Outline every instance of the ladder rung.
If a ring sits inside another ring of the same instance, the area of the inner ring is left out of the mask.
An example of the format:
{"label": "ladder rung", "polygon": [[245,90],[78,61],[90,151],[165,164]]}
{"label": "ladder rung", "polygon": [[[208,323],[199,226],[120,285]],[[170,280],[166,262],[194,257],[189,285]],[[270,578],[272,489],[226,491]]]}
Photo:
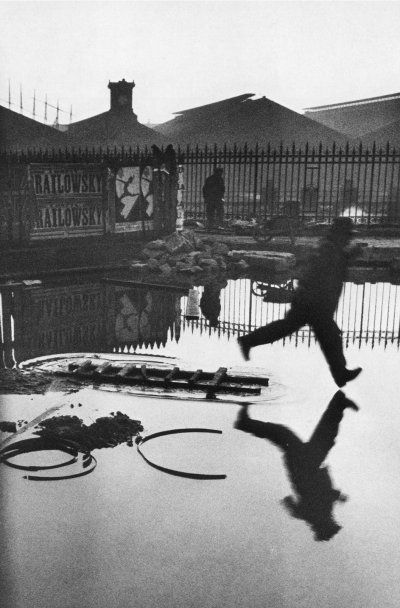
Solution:
{"label": "ladder rung", "polygon": [[179,371],[179,367],[175,367],[165,376],[164,380],[164,384],[169,384],[174,377],[176,376]]}
{"label": "ladder rung", "polygon": [[100,375],[104,374],[112,369],[113,369],[113,367],[110,362],[105,362],[99,366],[94,370],[94,374],[96,375]]}
{"label": "ladder rung", "polygon": [[88,372],[90,368],[92,365],[92,361],[90,360],[86,360],[78,367],[77,368],[74,373],[79,374]]}
{"label": "ladder rung", "polygon": [[198,380],[201,376],[203,372],[203,370],[199,369],[188,379],[188,383],[189,387],[193,387]]}
{"label": "ladder rung", "polygon": [[130,364],[126,364],[118,373],[117,376],[122,378],[132,374],[133,372],[137,370],[137,369],[136,365],[129,363]]}
{"label": "ladder rung", "polygon": [[223,381],[227,374],[227,368],[223,367],[222,367],[218,369],[213,378],[209,383],[210,387],[216,387]]}

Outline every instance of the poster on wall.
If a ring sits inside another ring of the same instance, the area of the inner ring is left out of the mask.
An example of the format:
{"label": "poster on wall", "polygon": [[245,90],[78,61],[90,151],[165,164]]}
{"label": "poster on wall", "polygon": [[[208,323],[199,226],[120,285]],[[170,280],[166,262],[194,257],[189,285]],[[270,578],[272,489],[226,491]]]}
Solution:
{"label": "poster on wall", "polygon": [[103,198],[104,190],[103,170],[101,165],[73,165],[62,163],[53,165],[31,164],[30,169],[30,177],[35,198],[36,204],[35,222],[31,234],[32,238],[61,238],[73,236],[85,236],[104,233],[105,227],[105,222]]}
{"label": "poster on wall", "polygon": [[132,167],[122,167],[117,171],[115,183],[115,232],[130,232],[144,230],[153,230],[153,182],[152,167],[146,166],[143,170],[138,166]]}

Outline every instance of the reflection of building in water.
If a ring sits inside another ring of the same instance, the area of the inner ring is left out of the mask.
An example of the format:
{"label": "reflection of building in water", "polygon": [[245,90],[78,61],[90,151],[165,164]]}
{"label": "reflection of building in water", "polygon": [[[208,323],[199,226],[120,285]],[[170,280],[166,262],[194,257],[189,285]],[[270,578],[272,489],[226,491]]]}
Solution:
{"label": "reflection of building in water", "polygon": [[26,287],[22,284],[0,288],[0,333],[2,350],[0,358],[0,365],[9,368],[26,359],[53,354],[84,351],[111,352],[123,348],[134,349],[140,346],[164,345],[168,339],[179,339],[180,329],[180,294],[148,289],[128,289],[112,286],[102,283],[88,283],[65,286],[54,286],[50,287],[38,286]]}
{"label": "reflection of building in water", "polygon": [[[350,343],[367,343],[372,345],[394,343],[400,346],[400,286],[384,282],[355,284],[348,282],[344,286],[336,315],[336,320],[343,333],[344,342],[346,346]],[[252,289],[252,281],[245,279],[241,279],[234,281],[229,281],[227,287],[221,293],[221,310],[219,316],[218,329],[211,330],[204,316],[198,321],[189,323],[198,327],[202,331],[215,331],[229,335],[252,331],[258,327],[283,317],[290,304],[283,297],[281,302],[277,301],[264,301],[263,292],[258,297]],[[291,343],[310,342],[315,338],[307,326],[302,330],[285,339]],[[182,310],[186,310],[184,301]]]}

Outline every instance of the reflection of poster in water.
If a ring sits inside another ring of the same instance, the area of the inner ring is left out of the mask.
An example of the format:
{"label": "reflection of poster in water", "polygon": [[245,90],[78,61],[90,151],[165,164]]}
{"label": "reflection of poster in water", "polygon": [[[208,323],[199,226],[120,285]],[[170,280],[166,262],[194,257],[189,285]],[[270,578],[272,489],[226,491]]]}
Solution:
{"label": "reflection of poster in water", "polygon": [[9,354],[14,349],[16,362],[34,357],[63,352],[82,352],[91,350],[103,352],[106,347],[106,327],[107,323],[104,284],[91,283],[50,286],[36,286],[30,289],[20,285],[13,290],[0,291],[3,306],[0,312],[0,324],[6,337],[10,335],[10,340],[4,340],[3,347],[7,360],[11,360]]}
{"label": "reflection of poster in water", "polygon": [[115,228],[116,232],[129,231],[134,231],[144,229],[152,229],[153,205],[153,193],[152,170],[151,166],[146,166],[142,172],[139,166],[133,167],[123,167],[118,170],[115,183],[116,193],[115,216]]}
{"label": "reflection of poster in water", "polygon": [[171,332],[171,338],[179,339],[180,327],[180,308],[177,304],[180,300],[180,296],[174,293],[166,293],[160,290],[136,289],[116,289],[115,334],[116,345],[126,347],[151,346],[165,344],[168,339],[168,333]]}

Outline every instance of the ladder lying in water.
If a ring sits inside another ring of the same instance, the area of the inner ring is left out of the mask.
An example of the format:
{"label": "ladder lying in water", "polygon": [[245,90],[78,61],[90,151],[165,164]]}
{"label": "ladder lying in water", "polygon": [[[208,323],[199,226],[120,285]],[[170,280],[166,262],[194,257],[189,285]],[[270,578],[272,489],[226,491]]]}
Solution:
{"label": "ladder lying in water", "polygon": [[268,386],[269,382],[268,378],[247,376],[232,375],[227,373],[227,368],[221,366],[215,373],[205,372],[200,369],[192,371],[183,370],[176,366],[172,368],[158,368],[145,364],[137,365],[130,363],[123,365],[113,362],[98,362],[87,359],[82,362],[69,363],[65,369],[60,369],[53,371],[56,375],[72,377],[105,383],[136,385],[150,387],[203,391],[210,397],[218,392],[224,393],[259,395],[261,391],[261,386]]}

